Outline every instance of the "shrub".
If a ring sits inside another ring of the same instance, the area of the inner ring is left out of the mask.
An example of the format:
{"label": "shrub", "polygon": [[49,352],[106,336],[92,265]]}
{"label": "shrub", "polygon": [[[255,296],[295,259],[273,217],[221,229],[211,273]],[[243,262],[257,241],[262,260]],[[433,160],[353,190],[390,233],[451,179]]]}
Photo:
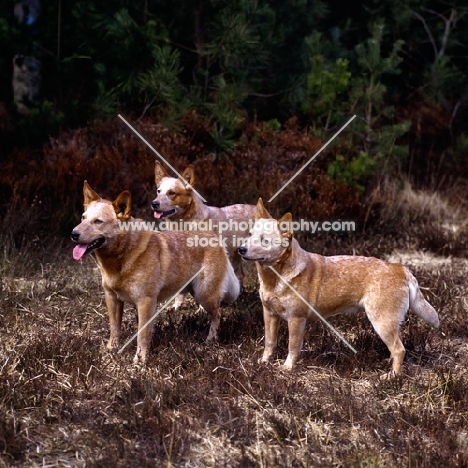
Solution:
{"label": "shrub", "polygon": [[[18,212],[36,213],[38,220],[28,225],[28,230],[44,228],[65,236],[78,221],[82,208],[82,188],[84,179],[102,196],[112,199],[125,189],[131,190],[135,215],[145,218],[151,217],[150,201],[155,197],[154,174],[154,162],[156,157],[147,146],[118,119],[110,122],[96,122],[90,127],[63,132],[56,138],[52,138],[41,152],[31,152],[26,149],[14,151],[2,165],[0,173],[0,189],[4,195],[0,209],[4,218],[9,220],[8,230],[17,237],[24,233],[24,227],[17,217]],[[138,130],[176,169],[182,170],[190,163],[194,163],[196,174],[196,186],[211,205],[222,206],[237,203],[256,203],[260,196],[267,200],[301,168],[320,147],[320,142],[312,137],[292,119],[282,131],[275,131],[276,125],[256,126],[252,124],[246,126],[239,144],[235,149],[218,158],[207,152],[206,143],[210,138],[208,122],[192,111],[183,119],[183,132],[174,133],[149,119],[139,122]],[[359,193],[326,176],[323,165],[315,162],[303,171],[274,201],[271,214],[280,214],[290,210],[297,217],[319,218],[358,217],[362,215],[362,203]]]}

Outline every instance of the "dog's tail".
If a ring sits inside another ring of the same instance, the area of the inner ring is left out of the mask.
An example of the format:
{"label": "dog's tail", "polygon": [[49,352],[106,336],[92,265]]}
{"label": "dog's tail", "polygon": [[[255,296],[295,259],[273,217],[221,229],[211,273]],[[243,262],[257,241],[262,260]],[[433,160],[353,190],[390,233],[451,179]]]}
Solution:
{"label": "dog's tail", "polygon": [[406,270],[407,277],[409,289],[409,305],[412,311],[414,312],[421,318],[433,326],[437,328],[439,325],[439,318],[437,313],[433,307],[427,302],[422,293],[420,289],[417,281],[413,274],[408,270]]}
{"label": "dog's tail", "polygon": [[227,265],[226,272],[224,277],[223,284],[223,296],[222,300],[229,304],[233,303],[238,297],[240,293],[240,284],[239,280],[236,276],[233,268],[231,264],[226,257]]}

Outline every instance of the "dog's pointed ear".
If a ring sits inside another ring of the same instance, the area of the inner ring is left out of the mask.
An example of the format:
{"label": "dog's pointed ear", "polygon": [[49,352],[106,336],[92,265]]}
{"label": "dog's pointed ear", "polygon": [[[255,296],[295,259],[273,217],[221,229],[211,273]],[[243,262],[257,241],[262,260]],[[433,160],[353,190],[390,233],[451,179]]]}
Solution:
{"label": "dog's pointed ear", "polygon": [[168,176],[167,172],[166,171],[159,161],[156,161],[155,164],[155,180],[156,186],[159,186],[160,183],[163,178]]}
{"label": "dog's pointed ear", "polygon": [[284,237],[291,238],[293,235],[293,224],[292,217],[291,213],[287,213],[279,220],[278,221],[278,226],[280,231],[283,236]]}
{"label": "dog's pointed ear", "polygon": [[130,192],[126,190],[119,194],[119,196],[113,201],[112,205],[115,211],[117,218],[121,220],[128,220],[131,216],[131,196]]}
{"label": "dog's pointed ear", "polygon": [[264,207],[262,198],[260,197],[258,200],[256,207],[256,215],[255,219],[257,220],[262,219],[272,219],[272,217]]}
{"label": "dog's pointed ear", "polygon": [[188,182],[189,185],[192,186],[195,184],[195,171],[193,165],[190,164],[184,171],[182,174],[183,179]]}
{"label": "dog's pointed ear", "polygon": [[99,195],[94,191],[93,191],[89,185],[85,179],[83,188],[84,204],[84,208],[86,209],[89,204],[94,201],[100,200],[101,199]]}

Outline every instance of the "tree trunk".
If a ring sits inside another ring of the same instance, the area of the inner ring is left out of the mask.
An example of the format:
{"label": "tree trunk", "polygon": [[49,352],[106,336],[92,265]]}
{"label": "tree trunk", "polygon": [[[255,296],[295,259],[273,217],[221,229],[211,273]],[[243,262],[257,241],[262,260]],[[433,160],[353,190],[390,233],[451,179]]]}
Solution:
{"label": "tree trunk", "polygon": [[[14,100],[19,114],[28,115],[33,104],[38,101],[40,96],[41,74],[41,64],[39,59],[33,56],[26,56],[22,54],[16,54],[13,59],[13,76],[12,81]],[[23,0],[15,4],[14,8],[14,12],[20,24],[27,26],[33,25],[39,15],[40,0]]]}

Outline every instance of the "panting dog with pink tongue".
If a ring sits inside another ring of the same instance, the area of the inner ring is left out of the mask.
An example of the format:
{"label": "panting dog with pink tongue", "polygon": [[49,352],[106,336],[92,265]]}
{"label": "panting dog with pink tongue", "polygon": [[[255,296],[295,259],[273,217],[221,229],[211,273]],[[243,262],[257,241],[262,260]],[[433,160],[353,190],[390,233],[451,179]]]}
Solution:
{"label": "panting dog with pink tongue", "polygon": [[[168,300],[180,290],[191,293],[194,298],[211,316],[210,330],[207,340],[216,340],[220,318],[220,305],[222,301],[230,303],[236,300],[240,291],[240,285],[223,247],[216,242],[209,242],[206,247],[190,247],[190,238],[194,234],[189,231],[178,231],[162,232],[150,230],[121,229],[121,222],[133,222],[133,226],[139,221],[131,218],[131,194],[125,190],[112,202],[103,199],[84,181],[84,211],[81,222],[71,233],[71,238],[77,244],[73,250],[73,259],[79,260],[88,253],[94,252],[101,271],[106,303],[110,321],[110,337],[107,348],[114,348],[120,345],[121,329],[124,301],[128,301],[136,306],[138,314],[138,334],[135,361],[147,359],[151,340],[151,327],[145,326],[152,318],[158,303]],[[217,238],[214,234],[206,233],[207,237]]]}

